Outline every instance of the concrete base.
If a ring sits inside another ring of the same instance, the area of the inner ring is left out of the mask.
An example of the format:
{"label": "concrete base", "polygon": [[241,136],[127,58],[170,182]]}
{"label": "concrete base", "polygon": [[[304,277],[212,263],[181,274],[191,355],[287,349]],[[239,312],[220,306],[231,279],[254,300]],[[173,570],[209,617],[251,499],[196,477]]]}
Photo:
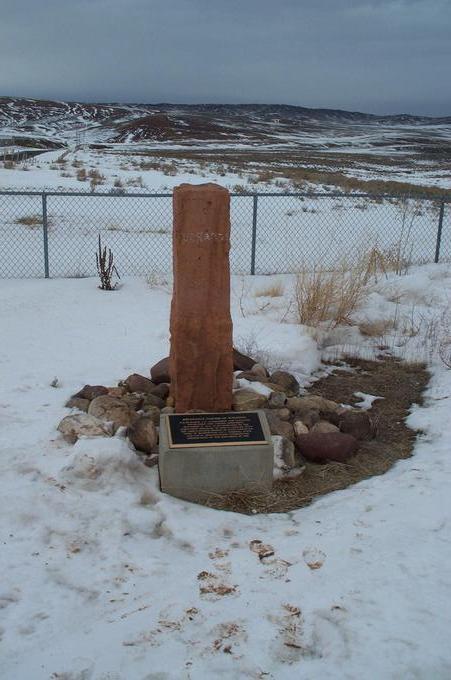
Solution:
{"label": "concrete base", "polygon": [[258,411],[266,443],[253,445],[204,446],[200,447],[169,447],[168,416],[163,414],[160,419],[159,450],[159,463],[160,485],[162,491],[177,497],[192,501],[204,501],[213,496],[225,494],[231,491],[246,490],[268,490],[272,489],[274,452],[270,431],[264,412]]}

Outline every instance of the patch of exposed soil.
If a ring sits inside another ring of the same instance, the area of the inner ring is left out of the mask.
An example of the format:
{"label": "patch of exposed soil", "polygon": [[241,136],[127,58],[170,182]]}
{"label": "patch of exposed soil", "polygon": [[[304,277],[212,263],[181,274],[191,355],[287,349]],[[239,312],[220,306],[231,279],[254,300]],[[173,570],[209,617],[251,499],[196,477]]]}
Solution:
{"label": "patch of exposed soil", "polygon": [[369,477],[385,473],[397,460],[411,457],[417,433],[406,425],[405,420],[409,413],[411,404],[422,404],[422,395],[429,381],[429,374],[424,364],[407,363],[391,359],[372,361],[349,358],[346,363],[353,371],[338,369],[328,376],[315,382],[309,392],[340,403],[356,405],[361,399],[355,396],[356,391],[384,398],[373,401],[370,413],[378,422],[378,433],[375,439],[361,442],[358,452],[346,463],[329,463],[324,465],[307,463],[305,471],[295,480],[275,480],[271,494],[233,493],[210,501],[209,506],[245,513],[287,512],[309,504],[314,498],[349,486]]}

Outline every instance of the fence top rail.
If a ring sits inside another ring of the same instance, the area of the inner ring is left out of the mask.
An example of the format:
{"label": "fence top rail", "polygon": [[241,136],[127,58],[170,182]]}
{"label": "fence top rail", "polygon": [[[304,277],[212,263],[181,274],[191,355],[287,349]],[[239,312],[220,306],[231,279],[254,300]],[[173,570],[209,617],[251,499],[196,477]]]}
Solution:
{"label": "fence top rail", "polygon": [[[410,194],[401,193],[397,194],[377,193],[314,192],[230,192],[231,197],[257,197],[261,198],[272,197],[283,197],[322,198],[342,198],[361,199],[365,198],[374,200],[391,199],[425,200],[435,202],[440,202],[447,203],[451,202],[451,196],[444,195]],[[0,196],[46,196],[100,198],[171,198],[173,193],[162,193],[110,192],[66,191],[38,190],[0,190]]]}

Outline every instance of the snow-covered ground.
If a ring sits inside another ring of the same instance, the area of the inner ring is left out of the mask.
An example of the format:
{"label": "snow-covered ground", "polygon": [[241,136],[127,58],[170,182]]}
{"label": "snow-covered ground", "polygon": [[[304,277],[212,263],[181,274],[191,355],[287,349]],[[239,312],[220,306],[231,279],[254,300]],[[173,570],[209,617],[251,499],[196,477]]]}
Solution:
{"label": "snow-covered ground", "polygon": [[[88,151],[62,152],[46,153],[22,165],[29,170],[0,168],[0,188],[44,190],[85,191],[85,196],[48,196],[47,203],[49,230],[49,264],[51,276],[79,276],[95,274],[95,254],[99,233],[105,244],[113,249],[119,271],[126,275],[145,275],[151,271],[169,272],[171,267],[172,196],[141,198],[135,193],[154,192],[169,192],[180,183],[216,182],[233,190],[239,185],[248,191],[267,191],[275,188],[267,184],[250,184],[250,177],[226,174],[213,166],[198,167],[187,162],[175,168],[165,162],[167,175],[160,169],[141,170],[133,165],[136,160],[126,155]],[[256,247],[256,272],[263,273],[295,271],[306,264],[332,267],[342,257],[354,258],[371,244],[386,252],[401,249],[405,257],[415,262],[433,261],[435,254],[440,205],[435,201],[372,200],[354,197],[334,198],[324,197],[263,196],[259,198]],[[0,200],[0,276],[42,276],[44,272],[41,196],[1,195]],[[249,273],[251,260],[253,212],[253,197],[237,195],[231,199],[232,236],[231,265],[234,273]],[[444,212],[441,259],[451,258],[451,204],[447,204]],[[127,195],[101,196],[90,193],[89,172],[101,173],[103,183],[96,187],[96,192],[126,191]],[[75,174],[81,170],[87,173],[87,181],[78,181]],[[57,164],[58,158],[62,158],[65,165]]]}
{"label": "snow-covered ground", "polygon": [[[57,436],[56,425],[65,413],[64,400],[85,383],[111,385],[131,372],[147,373],[149,366],[167,353],[170,292],[166,284],[151,288],[143,279],[126,279],[122,288],[112,294],[99,291],[94,279],[16,280],[0,282],[1,353],[0,358],[0,471],[1,496],[0,677],[10,680],[167,680],[216,678],[445,680],[451,677],[449,633],[451,622],[451,495],[450,420],[451,374],[433,353],[431,330],[450,302],[451,270],[447,265],[414,268],[408,276],[378,279],[357,317],[369,320],[397,316],[398,332],[384,341],[405,356],[431,356],[432,377],[423,407],[413,407],[408,423],[422,430],[411,459],[401,461],[388,473],[319,499],[309,507],[288,514],[243,516],[211,510],[160,494],[156,469],[143,466],[121,437],[100,441],[86,439],[71,447]],[[289,277],[277,278],[285,287],[285,297],[264,299],[261,289],[275,278],[261,277],[233,280],[234,335],[242,344],[253,339],[297,374],[305,386],[320,367],[320,352],[307,328],[283,322],[291,284]],[[365,343],[354,328],[329,334],[328,349],[339,351],[340,344]],[[262,562],[248,544],[257,539],[274,546],[275,556]],[[224,585],[227,594],[214,593],[215,587]],[[57,376],[60,388],[49,385]],[[200,592],[206,584],[213,592]]]}

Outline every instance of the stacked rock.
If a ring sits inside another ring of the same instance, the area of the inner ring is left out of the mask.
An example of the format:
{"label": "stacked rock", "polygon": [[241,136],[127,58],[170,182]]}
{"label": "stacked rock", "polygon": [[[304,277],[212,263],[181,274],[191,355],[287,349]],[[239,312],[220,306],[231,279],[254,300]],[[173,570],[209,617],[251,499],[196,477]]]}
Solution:
{"label": "stacked rock", "polygon": [[[344,462],[357,451],[360,440],[375,437],[375,426],[368,412],[346,406],[313,394],[300,394],[300,386],[295,376],[283,370],[269,372],[266,367],[234,349],[234,385],[232,409],[236,411],[264,409],[274,441],[276,477],[294,476],[302,470],[306,462],[325,463],[329,461]],[[74,411],[60,422],[58,429],[68,441],[74,443],[81,436],[111,436],[117,433],[125,434],[146,463],[150,465],[156,463],[158,451],[158,430],[161,413],[174,413],[174,406],[170,391],[169,359],[165,358],[150,369],[151,379],[134,373],[114,387],[94,386],[86,385],[65,404]]]}

